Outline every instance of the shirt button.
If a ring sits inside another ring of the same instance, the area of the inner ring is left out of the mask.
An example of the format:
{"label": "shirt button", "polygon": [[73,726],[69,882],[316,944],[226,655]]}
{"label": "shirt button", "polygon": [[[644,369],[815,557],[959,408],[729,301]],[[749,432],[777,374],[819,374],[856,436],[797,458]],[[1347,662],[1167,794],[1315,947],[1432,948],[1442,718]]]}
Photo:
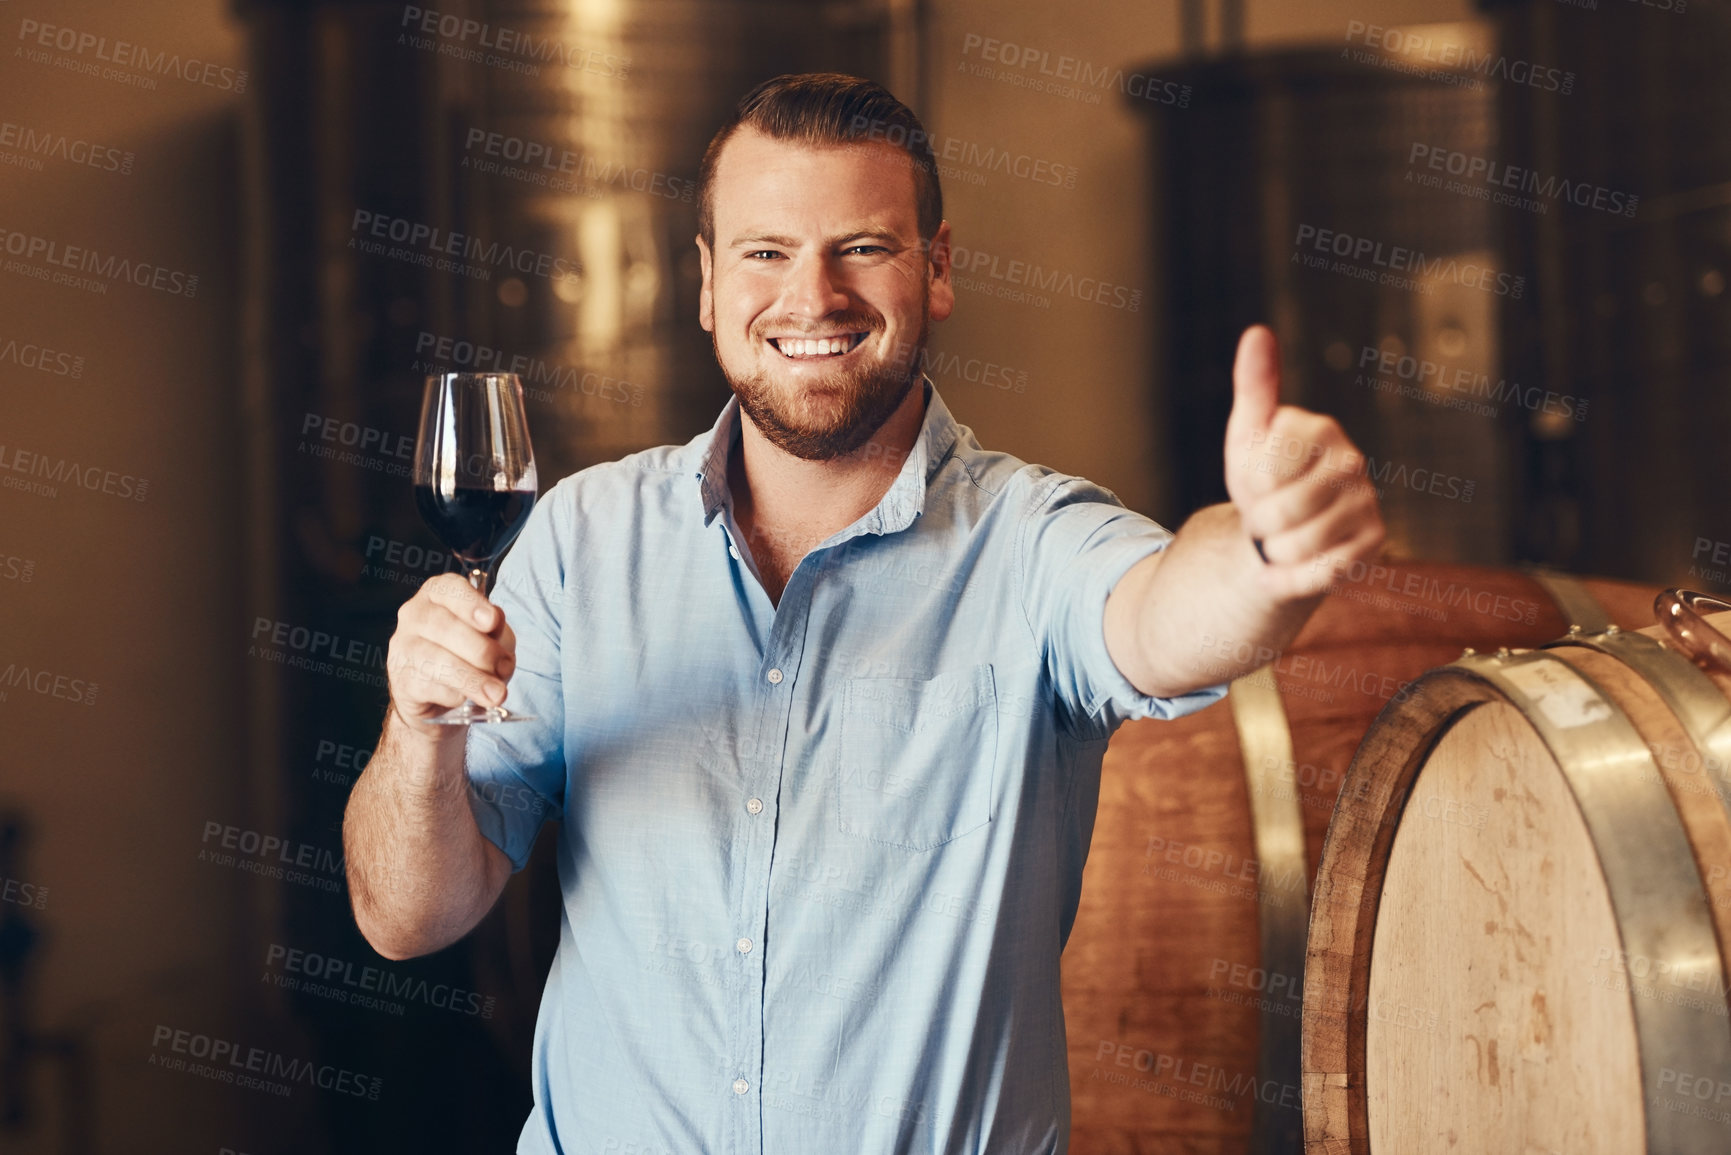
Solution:
{"label": "shirt button", "polygon": [[728,551],[731,557],[736,560],[740,560],[740,555],[736,547],[730,545]]}
{"label": "shirt button", "polygon": [[748,953],[752,947],[751,939],[742,937],[736,941],[736,949],[741,953]]}
{"label": "shirt button", "polygon": [[736,1094],[743,1095],[748,1091],[749,1085],[745,1079],[739,1078],[734,1081],[733,1085],[733,1089]]}
{"label": "shirt button", "polygon": [[777,668],[772,668],[767,675],[768,681],[772,684],[780,684],[783,680],[784,674]]}
{"label": "shirt button", "polygon": [[748,811],[753,814],[761,813],[765,806],[760,798],[752,797],[746,804]]}

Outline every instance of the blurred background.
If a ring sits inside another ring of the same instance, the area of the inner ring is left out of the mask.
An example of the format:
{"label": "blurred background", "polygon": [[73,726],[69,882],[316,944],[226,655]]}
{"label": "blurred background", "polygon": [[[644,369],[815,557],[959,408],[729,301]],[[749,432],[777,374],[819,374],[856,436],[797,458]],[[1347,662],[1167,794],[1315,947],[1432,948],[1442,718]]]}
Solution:
{"label": "blurred background", "polygon": [[[528,1108],[528,1045],[550,948],[548,838],[477,934],[436,957],[389,964],[354,930],[341,871],[340,814],[383,718],[383,654],[399,604],[446,561],[415,511],[407,477],[424,374],[477,367],[521,372],[543,480],[706,429],[728,395],[696,318],[695,179],[703,144],[744,89],[781,71],[844,70],[884,80],[933,132],[959,264],[957,312],[935,331],[926,371],[984,445],[1094,479],[1168,526],[1222,496],[1220,452],[1236,333],[1265,319],[1283,340],[1285,400],[1335,414],[1370,456],[1398,556],[1501,565],[1529,563],[1726,594],[1731,548],[1719,468],[1731,429],[1731,144],[1731,15],[1693,0],[1082,0],[1063,6],[951,0],[435,0],[424,4],[282,0],[0,0],[0,520],[0,1149],[24,1153],[510,1151]],[[490,256],[444,259],[449,234],[475,238]]]}

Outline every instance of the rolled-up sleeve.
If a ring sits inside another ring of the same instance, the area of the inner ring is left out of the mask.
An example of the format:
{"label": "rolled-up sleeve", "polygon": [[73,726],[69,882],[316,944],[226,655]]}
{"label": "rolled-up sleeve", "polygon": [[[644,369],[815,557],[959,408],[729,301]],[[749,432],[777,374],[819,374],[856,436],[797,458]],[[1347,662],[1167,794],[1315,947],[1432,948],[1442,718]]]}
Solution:
{"label": "rolled-up sleeve", "polygon": [[542,822],[562,815],[567,777],[561,656],[561,629],[566,600],[561,519],[556,507],[570,498],[569,488],[562,483],[538,502],[515,546],[503,561],[491,599],[501,608],[516,637],[516,666],[508,682],[507,709],[532,716],[534,720],[469,726],[465,759],[471,806],[481,833],[509,857],[515,871],[524,867]]}
{"label": "rolled-up sleeve", "polygon": [[1073,729],[1088,736],[1110,735],[1123,721],[1139,718],[1175,718],[1207,706],[1226,694],[1224,683],[1167,699],[1143,694],[1121,673],[1106,647],[1104,628],[1105,603],[1114,586],[1138,561],[1167,547],[1174,535],[1153,520],[1125,508],[1111,491],[1080,478],[1051,474],[1036,485],[1033,504],[1021,527],[1017,554],[1020,571],[1023,608],[1063,714]]}

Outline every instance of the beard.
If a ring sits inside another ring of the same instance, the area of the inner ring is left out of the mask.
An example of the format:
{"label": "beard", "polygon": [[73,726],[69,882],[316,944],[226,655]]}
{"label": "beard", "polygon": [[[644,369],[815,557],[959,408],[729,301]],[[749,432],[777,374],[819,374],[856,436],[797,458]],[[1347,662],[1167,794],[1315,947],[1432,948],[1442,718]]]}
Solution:
{"label": "beard", "polygon": [[[734,374],[721,359],[718,342],[712,333],[717,359],[741,408],[772,445],[802,460],[826,461],[851,453],[864,445],[899,407],[917,378],[929,332],[930,317],[922,300],[920,331],[908,357],[896,356],[847,368],[835,368],[824,381],[791,388],[775,382],[768,371],[748,375]],[[882,317],[877,314],[849,313],[826,318],[825,329],[867,333],[870,340],[884,332]],[[753,339],[762,339],[754,328]]]}

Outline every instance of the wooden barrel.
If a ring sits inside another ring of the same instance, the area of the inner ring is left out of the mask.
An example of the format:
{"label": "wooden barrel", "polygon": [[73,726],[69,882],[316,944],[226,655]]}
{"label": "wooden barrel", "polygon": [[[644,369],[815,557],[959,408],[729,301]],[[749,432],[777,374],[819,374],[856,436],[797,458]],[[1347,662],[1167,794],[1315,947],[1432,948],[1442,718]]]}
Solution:
{"label": "wooden barrel", "polygon": [[1429,1152],[1714,1155],[1731,1150],[1731,1033],[1725,967],[1731,933],[1731,679],[1696,668],[1650,629],[1575,633],[1537,651],[1467,656],[1422,678],[1375,722],[1350,768],[1317,875],[1304,996],[1304,1114],[1308,1152],[1424,1155]]}
{"label": "wooden barrel", "polygon": [[1299,638],[1258,677],[1240,680],[1227,701],[1175,722],[1143,721],[1124,725],[1108,747],[1080,910],[1062,962],[1072,1097],[1072,1151],[1079,1155],[1272,1155],[1301,1149],[1299,1028],[1309,882],[1348,762],[1372,719],[1406,683],[1470,647],[1537,645],[1576,624],[1638,626],[1652,621],[1653,589],[1609,582],[1553,583],[1523,572],[1429,563],[1391,562],[1363,569],[1335,587]]}

